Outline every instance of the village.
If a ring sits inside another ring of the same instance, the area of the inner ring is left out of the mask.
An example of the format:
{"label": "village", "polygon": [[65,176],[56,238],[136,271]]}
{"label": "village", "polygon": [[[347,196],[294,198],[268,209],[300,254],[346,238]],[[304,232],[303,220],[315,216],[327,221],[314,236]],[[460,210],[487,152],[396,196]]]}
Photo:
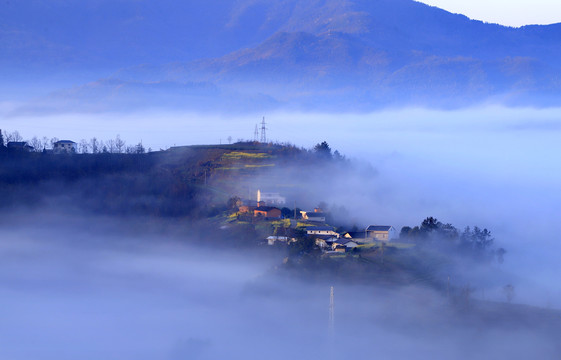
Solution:
{"label": "village", "polygon": [[254,224],[266,222],[271,224],[272,233],[262,241],[270,246],[288,246],[304,238],[312,241],[316,248],[320,249],[322,253],[328,256],[354,252],[379,246],[384,246],[398,239],[398,234],[392,225],[378,224],[369,225],[363,230],[338,232],[337,227],[327,223],[328,215],[322,208],[317,207],[310,211],[296,210],[291,210],[285,207],[286,203],[286,198],[275,192],[263,192],[257,189],[256,200],[245,200],[237,199],[237,211],[233,214],[236,222],[249,222]]}
{"label": "village", "polygon": [[[358,255],[364,260],[369,254],[383,262],[392,254],[406,255],[411,253],[402,250],[422,247],[430,243],[438,244],[461,256],[487,262],[496,260],[501,264],[506,250],[494,247],[494,239],[488,229],[475,226],[461,229],[430,216],[425,218],[420,225],[403,227],[398,231],[390,224],[363,219],[361,224],[350,223],[322,202],[317,203],[323,196],[316,194],[314,202],[309,197],[305,202],[306,194],[311,191],[304,168],[332,166],[349,169],[349,162],[337,151],[333,152],[325,140],[308,150],[289,144],[243,141],[232,144],[180,146],[158,151],[145,150],[142,143],[129,147],[119,138],[103,142],[93,138],[86,148],[86,141],[80,141],[81,147],[74,141],[53,139],[49,145],[23,141],[13,133],[6,136],[6,145],[0,147],[5,160],[6,183],[34,181],[38,184],[53,184],[49,180],[76,184],[76,189],[91,206],[90,211],[118,215],[129,214],[208,221],[222,230],[233,229],[237,242],[258,243],[272,247],[288,247],[291,254],[320,253],[327,257],[342,257]],[[21,198],[15,191],[5,191],[5,199],[21,205]],[[287,171],[292,174],[291,184],[276,179]],[[50,188],[30,199],[30,206],[43,194],[54,194]],[[92,179],[98,179],[96,187],[79,185]],[[58,189],[60,195],[68,193],[68,185]],[[90,197],[92,191],[100,192],[95,198]],[[4,141],[0,130],[0,145]],[[158,179],[158,185],[154,185],[154,179]],[[21,192],[29,191],[22,187]]]}

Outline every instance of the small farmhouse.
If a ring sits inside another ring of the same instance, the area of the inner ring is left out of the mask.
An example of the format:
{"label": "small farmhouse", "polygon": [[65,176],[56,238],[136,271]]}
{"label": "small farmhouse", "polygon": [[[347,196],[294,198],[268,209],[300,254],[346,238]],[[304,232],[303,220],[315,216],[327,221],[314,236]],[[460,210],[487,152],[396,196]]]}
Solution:
{"label": "small farmhouse", "polygon": [[58,154],[72,154],[77,152],[77,145],[75,142],[68,140],[62,140],[55,142],[53,145],[53,153]]}
{"label": "small farmhouse", "polygon": [[242,202],[242,204],[238,207],[238,211],[241,213],[248,213],[252,215],[253,215],[255,210],[259,207],[265,206],[265,202],[258,202],[251,200],[246,200]]}
{"label": "small farmhouse", "polygon": [[255,217],[274,218],[281,218],[281,210],[275,207],[261,206],[256,208],[255,208],[253,212]]}
{"label": "small farmhouse", "polygon": [[312,222],[316,222],[325,223],[326,221],[326,215],[321,211],[322,210],[317,208],[312,212],[302,211],[300,212],[302,217],[302,219],[307,220]]}
{"label": "small farmhouse", "polygon": [[388,241],[396,237],[396,232],[393,226],[388,226],[372,225],[367,227],[366,232],[367,234],[367,238],[382,241]]}
{"label": "small farmhouse", "polygon": [[33,150],[34,148],[31,146],[26,143],[28,142],[8,142],[7,144],[7,148],[11,150],[21,151],[25,151],[28,152]]}
{"label": "small farmhouse", "polygon": [[336,248],[339,247],[343,246],[344,247],[347,249],[351,249],[357,247],[358,245],[357,243],[351,240],[347,239],[341,239],[334,242],[333,241],[332,247],[333,251],[336,251]]}

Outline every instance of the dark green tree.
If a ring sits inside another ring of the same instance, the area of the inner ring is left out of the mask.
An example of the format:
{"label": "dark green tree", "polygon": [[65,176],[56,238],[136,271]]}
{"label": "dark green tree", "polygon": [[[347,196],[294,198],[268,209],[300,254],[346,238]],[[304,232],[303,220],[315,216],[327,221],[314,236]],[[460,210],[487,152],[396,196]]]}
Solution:
{"label": "dark green tree", "polygon": [[438,230],[441,224],[436,218],[432,217],[427,217],[422,223],[420,228],[422,233],[428,234]]}
{"label": "dark green tree", "polygon": [[281,210],[281,214],[283,218],[287,219],[289,218],[293,218],[294,216],[294,211],[286,207],[283,207]]}
{"label": "dark green tree", "polygon": [[400,235],[399,234],[400,239],[405,239],[409,238],[412,228],[408,226],[405,226],[401,228]]}
{"label": "dark green tree", "polygon": [[324,159],[331,159],[332,157],[331,149],[327,142],[323,141],[324,142],[319,143],[314,146],[314,151],[317,156]]}
{"label": "dark green tree", "polygon": [[228,210],[233,211],[237,211],[239,207],[240,205],[241,207],[242,202],[241,198],[237,196],[235,196],[230,198],[229,198],[227,202],[227,206]]}

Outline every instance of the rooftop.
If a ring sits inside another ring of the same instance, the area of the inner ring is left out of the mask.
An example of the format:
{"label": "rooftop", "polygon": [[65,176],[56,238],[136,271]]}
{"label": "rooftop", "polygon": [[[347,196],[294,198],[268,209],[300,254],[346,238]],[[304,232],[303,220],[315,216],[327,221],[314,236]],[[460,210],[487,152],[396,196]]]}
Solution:
{"label": "rooftop", "polygon": [[275,210],[281,210],[275,207],[264,206],[260,206],[255,209],[257,211],[269,211],[273,210],[277,209]]}
{"label": "rooftop", "polygon": [[54,143],[56,144],[76,144],[76,143],[70,140],[60,140],[56,142]]}
{"label": "rooftop", "polygon": [[311,226],[306,228],[306,231],[334,231],[334,228],[330,226]]}
{"label": "rooftop", "polygon": [[368,226],[367,231],[388,231],[393,227],[391,226],[386,226],[374,225],[370,225],[372,226]]}

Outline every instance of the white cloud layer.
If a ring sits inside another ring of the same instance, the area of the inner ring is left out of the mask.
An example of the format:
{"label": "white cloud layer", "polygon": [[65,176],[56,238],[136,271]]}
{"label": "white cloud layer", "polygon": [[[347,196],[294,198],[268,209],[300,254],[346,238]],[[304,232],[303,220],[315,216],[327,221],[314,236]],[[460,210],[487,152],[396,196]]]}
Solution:
{"label": "white cloud layer", "polygon": [[551,24],[561,22],[561,4],[555,0],[486,0],[488,1],[478,0],[467,1],[461,0],[424,0],[419,2],[421,2],[441,8],[454,13],[461,13],[473,19],[515,27],[532,24]]}

